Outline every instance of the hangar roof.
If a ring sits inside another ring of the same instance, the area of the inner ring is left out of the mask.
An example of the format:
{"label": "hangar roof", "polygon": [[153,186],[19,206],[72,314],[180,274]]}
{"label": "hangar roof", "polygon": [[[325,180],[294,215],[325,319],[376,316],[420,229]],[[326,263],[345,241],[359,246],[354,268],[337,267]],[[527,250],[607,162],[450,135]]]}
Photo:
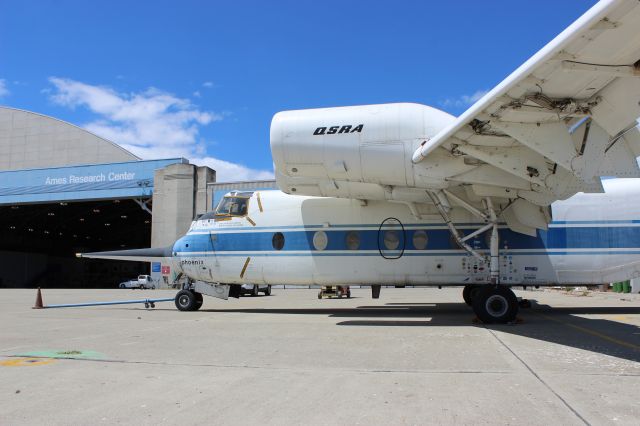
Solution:
{"label": "hangar roof", "polygon": [[141,159],[117,144],[72,124],[51,117],[28,111],[0,106],[0,171],[69,166],[75,165],[134,161]]}

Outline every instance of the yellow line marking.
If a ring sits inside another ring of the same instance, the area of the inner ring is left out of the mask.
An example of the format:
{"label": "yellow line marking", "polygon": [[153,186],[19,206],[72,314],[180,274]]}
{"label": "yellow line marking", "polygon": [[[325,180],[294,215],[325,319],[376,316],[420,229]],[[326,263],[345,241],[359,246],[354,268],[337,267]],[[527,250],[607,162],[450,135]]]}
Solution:
{"label": "yellow line marking", "polygon": [[257,199],[258,205],[260,212],[263,212],[263,209],[261,201],[260,194],[261,193],[257,192]]}
{"label": "yellow line marking", "polygon": [[630,320],[631,318],[627,316],[619,315],[614,316],[610,317],[612,320],[617,321],[626,322]]}
{"label": "yellow line marking", "polygon": [[256,224],[251,218],[247,216],[246,218],[248,222],[252,224],[254,226],[256,226]]}
{"label": "yellow line marking", "polygon": [[244,278],[243,277],[245,273],[251,258],[249,257],[248,256],[244,264],[244,265],[240,274],[240,278]]}
{"label": "yellow line marking", "polygon": [[48,358],[14,358],[12,359],[0,361],[0,366],[14,367],[27,366],[44,365],[53,363],[56,360]]}
{"label": "yellow line marking", "polygon": [[608,341],[634,350],[636,351],[640,351],[640,346],[627,342],[617,339],[599,332],[559,320],[554,318],[540,313],[536,313],[544,318],[567,326],[583,332],[585,333]]}

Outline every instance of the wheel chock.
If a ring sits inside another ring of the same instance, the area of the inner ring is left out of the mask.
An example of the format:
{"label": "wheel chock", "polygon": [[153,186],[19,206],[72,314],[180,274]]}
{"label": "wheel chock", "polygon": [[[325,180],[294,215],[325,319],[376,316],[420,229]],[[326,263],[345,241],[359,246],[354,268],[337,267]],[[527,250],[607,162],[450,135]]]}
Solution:
{"label": "wheel chock", "polygon": [[527,308],[531,308],[532,305],[530,300],[528,299],[522,299],[520,300],[519,301],[519,307],[527,309]]}

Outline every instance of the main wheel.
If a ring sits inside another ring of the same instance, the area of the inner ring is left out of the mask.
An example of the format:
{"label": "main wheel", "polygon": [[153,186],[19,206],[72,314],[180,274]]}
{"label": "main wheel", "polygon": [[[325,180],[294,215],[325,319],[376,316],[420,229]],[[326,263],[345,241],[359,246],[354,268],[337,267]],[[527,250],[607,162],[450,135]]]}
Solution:
{"label": "main wheel", "polygon": [[255,296],[254,297],[259,295],[259,287],[258,285],[254,285],[252,291],[251,296]]}
{"label": "main wheel", "polygon": [[518,304],[516,296],[510,288],[499,285],[497,286],[487,285],[481,287],[473,297],[473,307],[474,311],[480,320],[485,323],[506,323],[511,322],[515,319],[518,312]]}
{"label": "main wheel", "polygon": [[478,289],[479,285],[466,285],[463,290],[462,294],[465,302],[468,306],[472,306],[473,304],[473,299],[474,295],[478,292],[474,291],[474,290]]}
{"label": "main wheel", "polygon": [[189,290],[180,290],[176,295],[175,300],[175,304],[178,310],[183,311],[191,311],[196,310],[197,302],[197,298],[196,293]]}
{"label": "main wheel", "polygon": [[266,296],[270,296],[271,294],[271,285],[268,285],[266,290],[264,292]]}

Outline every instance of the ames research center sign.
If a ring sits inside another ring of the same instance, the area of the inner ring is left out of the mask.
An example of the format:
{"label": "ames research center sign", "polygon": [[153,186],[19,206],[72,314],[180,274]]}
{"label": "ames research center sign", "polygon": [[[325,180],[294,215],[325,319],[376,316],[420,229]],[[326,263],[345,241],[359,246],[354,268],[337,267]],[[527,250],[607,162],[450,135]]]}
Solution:
{"label": "ames research center sign", "polygon": [[90,200],[147,197],[152,195],[153,187],[154,171],[170,164],[185,163],[185,159],[180,158],[169,159],[140,161],[53,168],[10,171],[0,172],[0,205],[27,203],[41,203],[67,201],[83,201]]}

